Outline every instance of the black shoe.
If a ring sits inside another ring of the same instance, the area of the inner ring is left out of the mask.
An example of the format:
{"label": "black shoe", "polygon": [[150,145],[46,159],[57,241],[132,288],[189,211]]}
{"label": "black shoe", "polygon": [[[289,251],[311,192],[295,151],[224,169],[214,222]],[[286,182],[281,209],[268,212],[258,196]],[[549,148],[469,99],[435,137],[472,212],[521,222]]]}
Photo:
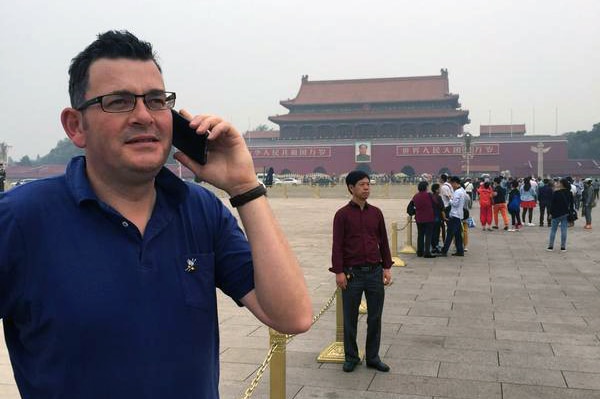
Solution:
{"label": "black shoe", "polygon": [[447,257],[447,252],[441,251],[436,255],[439,257]]}
{"label": "black shoe", "polygon": [[455,256],[464,257],[464,253],[452,253],[452,256]]}
{"label": "black shoe", "polygon": [[423,254],[421,253],[417,253],[418,258],[419,257],[423,257]]}
{"label": "black shoe", "polygon": [[436,256],[431,254],[428,254],[424,255],[424,258],[436,258]]}
{"label": "black shoe", "polygon": [[354,361],[345,361],[343,364],[343,371],[346,372],[352,372],[355,368],[358,363]]}
{"label": "black shoe", "polygon": [[497,226],[492,226],[493,229],[499,229],[499,227]]}
{"label": "black shoe", "polygon": [[433,248],[431,251],[432,254],[436,254],[440,252],[439,251],[437,248]]}
{"label": "black shoe", "polygon": [[367,362],[367,367],[370,368],[374,368],[382,372],[389,372],[390,368],[389,366],[381,361],[376,361],[378,362],[368,363]]}

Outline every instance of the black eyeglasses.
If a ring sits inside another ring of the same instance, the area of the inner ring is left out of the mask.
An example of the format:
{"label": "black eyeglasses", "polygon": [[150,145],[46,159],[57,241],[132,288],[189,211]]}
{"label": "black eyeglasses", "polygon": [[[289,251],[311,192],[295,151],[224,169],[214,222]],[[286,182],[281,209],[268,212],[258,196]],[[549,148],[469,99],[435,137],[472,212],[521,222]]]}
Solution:
{"label": "black eyeglasses", "polygon": [[100,104],[102,111],[109,113],[121,113],[133,111],[137,103],[137,98],[142,98],[145,105],[149,110],[157,111],[171,109],[175,106],[176,92],[154,91],[145,94],[121,93],[116,93],[99,96],[85,102],[75,109],[82,111],[94,104]]}

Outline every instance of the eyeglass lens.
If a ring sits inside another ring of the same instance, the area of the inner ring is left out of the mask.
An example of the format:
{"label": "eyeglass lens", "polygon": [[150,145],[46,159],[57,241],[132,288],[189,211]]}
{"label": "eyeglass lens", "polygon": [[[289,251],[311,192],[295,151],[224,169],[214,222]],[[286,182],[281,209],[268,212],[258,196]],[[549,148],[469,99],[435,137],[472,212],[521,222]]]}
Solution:
{"label": "eyeglass lens", "polygon": [[109,112],[125,112],[133,110],[136,105],[136,101],[137,97],[143,97],[144,104],[151,110],[161,110],[173,108],[175,101],[175,97],[173,93],[163,92],[153,92],[142,95],[136,95],[128,93],[111,94],[103,96],[101,104],[104,111]]}

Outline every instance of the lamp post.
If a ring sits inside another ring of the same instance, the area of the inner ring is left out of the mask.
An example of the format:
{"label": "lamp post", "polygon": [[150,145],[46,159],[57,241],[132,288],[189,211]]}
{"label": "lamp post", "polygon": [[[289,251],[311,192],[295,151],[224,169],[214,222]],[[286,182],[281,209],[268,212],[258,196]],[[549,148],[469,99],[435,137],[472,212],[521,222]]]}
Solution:
{"label": "lamp post", "polygon": [[473,159],[473,155],[471,145],[472,137],[473,137],[470,133],[466,132],[462,135],[464,142],[464,144],[462,154],[463,161],[465,162],[466,176],[470,176],[470,160]]}

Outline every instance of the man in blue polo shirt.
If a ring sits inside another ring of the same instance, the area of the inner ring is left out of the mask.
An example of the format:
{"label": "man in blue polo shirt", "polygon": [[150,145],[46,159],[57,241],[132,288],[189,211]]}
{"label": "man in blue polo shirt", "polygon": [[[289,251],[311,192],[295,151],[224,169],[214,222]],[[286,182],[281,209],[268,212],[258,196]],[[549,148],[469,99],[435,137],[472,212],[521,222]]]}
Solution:
{"label": "man in blue polo shirt", "polygon": [[262,186],[257,186],[252,159],[241,135],[235,128],[217,116],[184,114],[198,134],[208,133],[210,153],[207,165],[201,165],[179,152],[174,157],[194,172],[198,178],[226,191],[239,213],[247,238],[238,226],[237,221],[219,199],[201,187],[183,182],[163,167],[171,148],[174,93],[167,92],[151,46],[128,32],[109,31],[101,35],[71,62],[69,89],[71,105],[60,114],[63,127],[75,146],[85,149],[85,156],[72,159],[63,176],[33,182],[0,195],[0,314],[17,385],[23,398],[128,398],[218,398],[219,360],[219,339],[216,300],[217,287],[266,324],[282,332],[296,333],[308,330],[313,312],[302,272],[266,200]]}

